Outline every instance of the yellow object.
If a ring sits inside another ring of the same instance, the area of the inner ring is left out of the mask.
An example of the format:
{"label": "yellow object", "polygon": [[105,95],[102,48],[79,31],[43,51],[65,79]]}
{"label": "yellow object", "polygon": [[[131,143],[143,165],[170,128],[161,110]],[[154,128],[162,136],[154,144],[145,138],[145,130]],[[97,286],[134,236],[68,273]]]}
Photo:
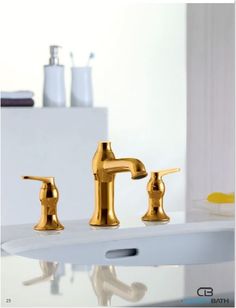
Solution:
{"label": "yellow object", "polygon": [[34,229],[38,231],[55,230],[60,230],[64,229],[64,226],[60,223],[58,218],[57,215],[57,205],[59,197],[59,192],[55,184],[55,180],[54,177],[45,177],[27,176],[23,176],[22,179],[28,179],[33,180],[42,181],[42,184],[39,197],[40,197],[41,207],[41,216],[40,220],[38,224],[34,226]]}
{"label": "yellow object", "polygon": [[147,185],[147,189],[149,197],[149,205],[148,209],[146,213],[142,218],[143,221],[154,221],[165,222],[170,220],[170,219],[166,214],[163,207],[163,199],[165,192],[165,185],[162,179],[162,176],[172,173],[180,171],[179,167],[173,169],[169,169],[156,172],[151,172],[151,177]]}
{"label": "yellow object", "polygon": [[94,156],[92,161],[92,165],[95,183],[95,209],[92,217],[90,220],[90,225],[95,226],[115,226],[119,225],[119,221],[115,214],[114,203],[114,182],[116,173],[125,172],[130,172],[132,179],[140,179],[148,175],[142,162],[134,158],[127,158],[117,159],[114,154],[112,150],[110,142],[100,142]]}
{"label": "yellow object", "polygon": [[218,192],[214,192],[210,194],[209,194],[207,198],[207,202],[208,201],[212,203],[234,203],[235,201],[234,193],[225,194],[225,193]]}

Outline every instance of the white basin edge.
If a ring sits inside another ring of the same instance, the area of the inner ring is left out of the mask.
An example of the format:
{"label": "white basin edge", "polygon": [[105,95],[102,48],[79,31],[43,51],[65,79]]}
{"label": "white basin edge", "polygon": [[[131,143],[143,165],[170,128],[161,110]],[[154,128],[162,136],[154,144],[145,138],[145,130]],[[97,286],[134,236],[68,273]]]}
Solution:
{"label": "white basin edge", "polygon": [[234,220],[221,220],[219,221],[191,222],[178,224],[153,225],[130,228],[120,228],[115,229],[109,228],[105,228],[95,229],[89,226],[86,221],[67,222],[65,230],[57,232],[53,231],[44,231],[40,232],[32,230],[32,225],[27,225],[9,226],[3,227],[2,245],[2,249],[11,254],[19,254],[25,251],[44,249],[54,246],[63,246],[77,244],[84,244],[115,241],[130,239],[144,238],[183,234],[207,232],[230,231],[234,230]]}

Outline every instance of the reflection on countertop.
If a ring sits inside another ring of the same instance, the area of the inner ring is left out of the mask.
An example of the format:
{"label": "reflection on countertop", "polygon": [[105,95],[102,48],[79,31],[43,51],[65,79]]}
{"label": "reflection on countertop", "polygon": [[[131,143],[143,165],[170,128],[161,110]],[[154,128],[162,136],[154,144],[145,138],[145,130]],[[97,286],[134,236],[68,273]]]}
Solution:
{"label": "reflection on countertop", "polygon": [[44,261],[40,260],[39,263],[40,268],[42,272],[42,275],[25,281],[23,281],[23,285],[26,286],[30,286],[46,281],[50,280],[50,286],[51,294],[57,295],[61,294],[59,290],[60,277],[65,275],[65,264],[56,262],[52,262]]}
{"label": "reflection on countertop", "polygon": [[42,275],[38,277],[33,278],[29,280],[23,281],[23,285],[28,286],[36,284],[44,281],[47,280],[51,279],[52,275],[53,277],[57,269],[58,264],[59,263],[55,262],[39,261],[39,264],[42,271]]}
{"label": "reflection on countertop", "polygon": [[[98,305],[106,306],[110,306],[112,296],[115,295],[124,299],[128,302],[137,302],[142,299],[145,294],[147,287],[142,283],[138,282],[134,282],[130,285],[126,284],[117,278],[115,266],[100,266],[96,265],[88,272],[93,289],[97,297],[98,301]],[[56,262],[39,261],[39,265],[42,275],[22,282],[24,286],[30,286],[50,280],[50,290],[51,294],[56,295],[62,295],[59,291],[60,277],[65,275],[65,264],[60,264]],[[72,272],[78,271],[76,266],[72,264]],[[73,279],[69,279],[72,284],[74,281],[74,274]],[[81,265],[79,269],[81,271]]]}
{"label": "reflection on countertop", "polygon": [[[147,287],[142,283],[138,282],[134,282],[130,285],[126,284],[117,278],[115,266],[101,266],[95,265],[89,273],[90,280],[94,291],[97,297],[98,301],[98,305],[105,306],[110,306],[112,296],[115,295],[124,299],[128,302],[137,302],[142,299],[145,294]],[[24,286],[30,286],[50,280],[50,290],[51,294],[56,295],[63,294],[59,292],[59,288],[60,280],[61,276],[65,275],[65,264],[55,262],[39,261],[39,266],[42,272],[42,275],[22,282]],[[71,265],[72,273],[74,268],[77,272],[77,266]],[[74,281],[74,276],[72,280],[71,278],[70,280],[72,284]]]}
{"label": "reflection on countertop", "polygon": [[137,302],[144,297],[146,290],[147,292],[147,287],[142,283],[138,282],[134,282],[130,285],[126,284],[117,278],[117,274],[116,271],[115,266],[94,266],[92,273],[90,277],[93,287],[95,293],[98,299],[98,306],[111,306],[111,299],[114,294],[124,299],[128,302]]}
{"label": "reflection on countertop", "polygon": [[[83,307],[98,306],[102,305],[107,306],[141,306],[154,305],[159,306],[171,302],[178,304],[190,298],[197,297],[197,289],[202,286],[209,286],[213,288],[215,298],[219,294],[233,294],[234,288],[234,262],[228,262],[211,264],[191,265],[185,265],[177,266],[173,265],[157,266],[102,266],[98,265],[86,266],[53,262],[40,261],[17,256],[5,256],[1,258],[2,268],[2,306],[9,307],[9,303],[5,301],[11,299],[11,307],[21,306],[26,307],[36,306],[45,307],[55,306],[56,307],[64,306],[71,307],[76,306]],[[234,300],[231,295],[230,304]]]}

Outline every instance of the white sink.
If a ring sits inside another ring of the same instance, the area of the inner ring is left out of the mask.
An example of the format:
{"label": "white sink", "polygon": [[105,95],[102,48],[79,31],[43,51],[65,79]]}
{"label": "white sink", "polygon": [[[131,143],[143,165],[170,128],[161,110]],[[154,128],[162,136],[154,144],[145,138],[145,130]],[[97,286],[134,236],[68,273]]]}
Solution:
{"label": "white sink", "polygon": [[58,232],[40,232],[32,230],[32,225],[27,225],[9,226],[3,227],[2,234],[2,248],[8,253],[35,259],[87,265],[94,264],[144,265],[176,265],[210,263],[224,262],[234,260],[234,223],[233,219],[221,218],[213,216],[206,217],[195,214],[187,219],[182,211],[174,213],[169,213],[171,218],[171,222],[167,224],[146,224],[139,219],[141,218],[121,220],[122,224],[119,228],[95,228],[89,226],[87,220],[68,222],[64,222],[65,230]]}

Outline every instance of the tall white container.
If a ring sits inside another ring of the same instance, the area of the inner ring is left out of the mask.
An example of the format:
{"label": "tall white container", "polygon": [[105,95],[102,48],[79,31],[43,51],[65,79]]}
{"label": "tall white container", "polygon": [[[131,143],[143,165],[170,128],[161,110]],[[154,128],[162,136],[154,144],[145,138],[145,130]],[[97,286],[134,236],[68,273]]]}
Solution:
{"label": "tall white container", "polygon": [[43,105],[46,107],[64,107],[66,104],[65,86],[64,71],[64,66],[59,64],[58,51],[59,46],[50,46],[50,54],[51,56],[49,60],[49,65],[45,65],[44,68],[44,78],[43,101]]}
{"label": "tall white container", "polygon": [[71,70],[72,77],[71,88],[71,106],[88,107],[92,107],[93,105],[93,98],[92,77],[92,72],[91,67],[87,66],[83,67],[72,67]]}

